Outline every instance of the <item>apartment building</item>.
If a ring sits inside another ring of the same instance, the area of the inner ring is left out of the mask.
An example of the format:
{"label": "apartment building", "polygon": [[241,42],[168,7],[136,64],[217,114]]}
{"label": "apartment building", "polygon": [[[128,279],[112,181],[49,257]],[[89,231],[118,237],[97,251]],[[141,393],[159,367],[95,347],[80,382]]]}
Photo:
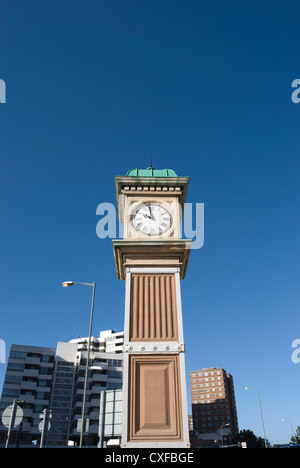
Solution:
{"label": "apartment building", "polygon": [[[77,338],[67,343],[59,342],[56,349],[52,348],[18,345],[12,345],[9,357],[0,405],[0,445],[3,445],[8,430],[1,424],[1,416],[4,409],[11,405],[14,399],[22,401],[23,415],[22,425],[14,430],[10,442],[14,447],[17,431],[21,431],[19,439],[22,445],[38,444],[41,435],[38,427],[42,411],[46,408],[51,410],[51,426],[46,436],[45,446],[66,446],[72,441],[77,445],[80,435],[79,426],[82,414],[83,397],[86,366],[88,338]],[[111,330],[101,332],[99,338],[93,338],[89,361],[89,367],[85,416],[87,424],[84,434],[84,445],[93,446],[98,444],[100,397],[102,391],[122,388],[122,364],[123,360],[122,349],[123,344],[122,339],[123,333],[117,333]]]}
{"label": "apartment building", "polygon": [[190,383],[193,424],[193,428],[198,434],[205,435],[206,439],[216,440],[221,440],[221,443],[225,444],[229,443],[233,435],[238,432],[238,422],[233,381],[233,377],[223,369],[214,367],[215,368],[203,368],[197,371],[190,373]]}
{"label": "apartment building", "polygon": [[[83,397],[87,355],[87,350],[82,348],[82,344],[71,343],[58,343],[56,355],[50,406],[52,413],[51,426],[46,439],[46,446],[65,446],[71,441],[78,445],[80,434],[80,423],[82,416]],[[123,355],[119,353],[91,351],[89,358],[89,367],[86,402],[85,419],[86,423],[82,442],[86,446],[97,446],[99,439],[99,424],[100,396],[103,391],[122,388],[122,361]]]}
{"label": "apartment building", "polygon": [[[14,399],[24,402],[22,406],[24,416],[22,423],[22,443],[29,444],[34,440],[40,438],[40,433],[38,429],[38,425],[40,421],[40,414],[44,408],[49,408],[52,386],[52,379],[54,367],[55,355],[55,348],[17,345],[12,345],[9,356],[0,404],[1,415],[5,408],[11,405]],[[4,441],[7,431],[1,423],[0,428],[0,445],[3,446]],[[11,440],[14,441],[13,435]]]}
{"label": "apartment building", "polygon": [[[124,336],[124,332],[117,332],[114,330],[106,330],[104,331],[100,331],[100,335],[99,338],[91,337],[91,350],[96,351],[102,352],[117,353],[122,353],[123,351]],[[70,343],[77,343],[79,351],[87,348],[88,344],[88,338],[78,337],[75,339],[70,340]]]}

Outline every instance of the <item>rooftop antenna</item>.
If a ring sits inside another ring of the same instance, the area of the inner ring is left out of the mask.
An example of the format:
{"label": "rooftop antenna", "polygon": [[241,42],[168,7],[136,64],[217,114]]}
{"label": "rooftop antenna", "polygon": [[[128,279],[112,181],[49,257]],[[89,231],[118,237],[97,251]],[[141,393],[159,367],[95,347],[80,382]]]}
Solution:
{"label": "rooftop antenna", "polygon": [[149,168],[152,168],[151,156],[150,155]]}

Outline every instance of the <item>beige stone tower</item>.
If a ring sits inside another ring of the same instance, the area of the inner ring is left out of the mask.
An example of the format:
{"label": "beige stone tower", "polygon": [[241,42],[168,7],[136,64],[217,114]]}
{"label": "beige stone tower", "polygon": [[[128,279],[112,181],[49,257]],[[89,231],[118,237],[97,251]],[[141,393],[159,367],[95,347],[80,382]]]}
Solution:
{"label": "beige stone tower", "polygon": [[129,171],[126,176],[115,176],[119,222],[124,223],[124,238],[120,240],[113,240],[113,245],[117,277],[126,283],[125,307],[124,346],[123,402],[122,447],[189,447],[187,400],[181,302],[180,281],[185,276],[192,240],[181,239],[181,218],[189,181],[189,177],[178,177],[171,169],[159,170],[150,167],[144,170],[134,169]]}

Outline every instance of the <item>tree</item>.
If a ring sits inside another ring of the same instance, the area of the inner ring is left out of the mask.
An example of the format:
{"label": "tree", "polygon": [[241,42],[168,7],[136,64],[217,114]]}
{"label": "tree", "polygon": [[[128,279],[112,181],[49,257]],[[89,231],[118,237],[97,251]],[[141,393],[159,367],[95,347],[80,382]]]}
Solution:
{"label": "tree", "polygon": [[300,426],[298,426],[296,430],[296,433],[291,437],[291,441],[290,442],[294,444],[300,444]]}
{"label": "tree", "polygon": [[244,429],[234,436],[235,443],[242,442],[246,442],[247,444],[247,448],[265,448],[265,442],[263,438],[259,437],[257,437],[250,429],[246,430]]}

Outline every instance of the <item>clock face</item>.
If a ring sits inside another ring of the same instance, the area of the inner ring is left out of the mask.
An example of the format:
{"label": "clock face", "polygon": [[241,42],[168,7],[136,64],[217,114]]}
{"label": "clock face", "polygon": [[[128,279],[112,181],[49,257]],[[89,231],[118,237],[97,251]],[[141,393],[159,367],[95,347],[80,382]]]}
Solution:
{"label": "clock face", "polygon": [[171,216],[169,212],[162,206],[158,204],[150,203],[152,204],[144,204],[137,209],[133,216],[133,224],[135,228],[146,235],[153,236],[157,236],[162,234],[170,228],[171,224]]}

